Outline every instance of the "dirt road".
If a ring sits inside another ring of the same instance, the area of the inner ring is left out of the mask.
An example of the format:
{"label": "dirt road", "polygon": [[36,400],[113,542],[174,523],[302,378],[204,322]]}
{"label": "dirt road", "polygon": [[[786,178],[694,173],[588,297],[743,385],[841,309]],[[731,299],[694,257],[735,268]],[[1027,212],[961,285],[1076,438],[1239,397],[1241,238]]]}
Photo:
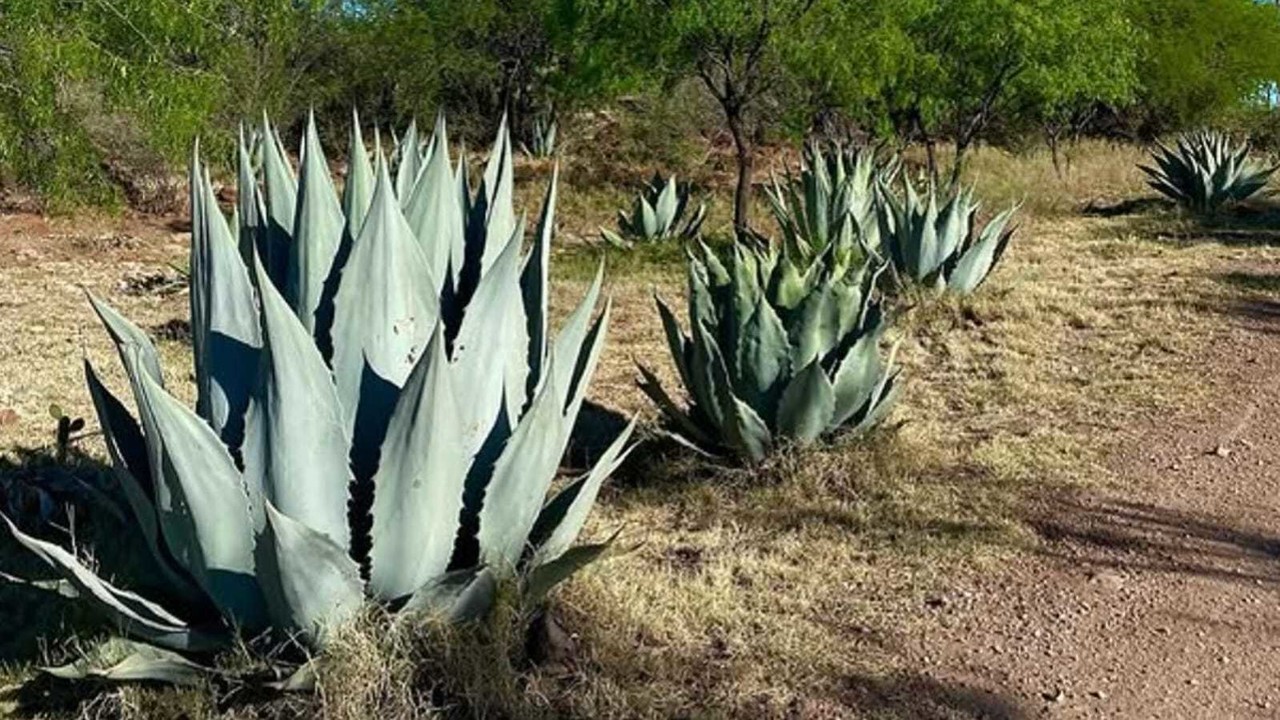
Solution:
{"label": "dirt road", "polygon": [[[1223,312],[1232,340],[1208,349],[1202,364],[1217,399],[1208,413],[1195,417],[1153,417],[1125,438],[1124,449],[1112,460],[1113,481],[1095,489],[1037,499],[1027,513],[1040,538],[1039,548],[996,573],[971,579],[925,602],[926,623],[902,643],[919,675],[872,693],[894,718],[1156,718],[1169,719],[1280,718],[1280,302],[1239,306]],[[1254,270],[1260,281],[1275,280],[1277,269]]]}

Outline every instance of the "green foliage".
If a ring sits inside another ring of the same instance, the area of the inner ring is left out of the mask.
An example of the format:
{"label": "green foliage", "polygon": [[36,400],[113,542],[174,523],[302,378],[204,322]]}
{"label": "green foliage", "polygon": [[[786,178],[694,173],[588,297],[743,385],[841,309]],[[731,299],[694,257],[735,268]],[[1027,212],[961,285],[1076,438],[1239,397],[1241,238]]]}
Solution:
{"label": "green foliage", "polygon": [[1173,149],[1159,142],[1152,156],[1156,167],[1142,165],[1138,166],[1148,175],[1150,186],[1195,214],[1210,215],[1229,203],[1241,202],[1263,190],[1277,167],[1265,167],[1250,158],[1250,146],[1246,143],[1236,145],[1224,134],[1211,131],[1203,131],[1179,137]]}
{"label": "green foliage", "polygon": [[216,151],[230,149],[230,136],[220,131],[245,114],[267,109],[294,115],[302,105],[301,93],[311,91],[323,76],[313,64],[327,15],[320,1],[285,4],[267,0],[136,0],[77,4],[73,9],[55,0],[12,0],[0,14],[0,61],[5,79],[0,85],[0,175],[34,190],[53,206],[111,202],[140,190],[134,184],[167,180],[170,166],[182,157],[191,136],[202,133]]}
{"label": "green foliage", "polygon": [[976,220],[979,204],[973,201],[973,190],[954,187],[943,198],[932,183],[923,199],[910,182],[904,178],[905,195],[899,199],[886,190],[876,210],[883,247],[898,274],[918,283],[930,285],[939,292],[947,291],[962,295],[971,293],[984,281],[1002,256],[1014,232],[1008,225],[1017,208],[1011,208],[996,216],[980,229]]}
{"label": "green foliage", "polygon": [[1132,23],[1143,33],[1137,70],[1140,79],[1139,112],[1152,132],[1192,128],[1219,119],[1238,108],[1256,103],[1261,86],[1280,79],[1280,10],[1274,3],[1245,0],[1130,0]]}
{"label": "green foliage", "polygon": [[[143,556],[132,558],[164,587],[158,603],[144,599],[92,571],[73,554],[24,533],[4,518],[12,536],[63,578],[37,587],[80,598],[115,621],[123,633],[147,644],[189,655],[220,651],[265,632],[322,650],[335,627],[351,620],[367,598],[403,613],[432,613],[460,623],[486,614],[502,577],[516,578],[533,602],[608,546],[572,547],[602,483],[624,458],[630,427],[603,453],[590,473],[564,486],[544,504],[602,349],[610,309],[591,319],[601,288],[601,274],[556,337],[550,333],[548,259],[554,223],[555,179],[550,183],[531,252],[522,254],[523,229],[514,212],[510,138],[502,127],[476,196],[466,191],[465,166],[451,167],[442,119],[408,195],[398,194],[379,147],[372,172],[349,174],[347,206],[368,204],[356,235],[334,188],[314,124],[307,126],[296,180],[264,120],[261,160],[264,199],[253,180],[238,190],[264,213],[227,225],[198,154],[192,164],[191,317],[197,399],[194,413],[166,391],[157,351],[144,333],[96,297],[90,299],[118,348],[140,415],[135,419],[86,362],[86,376],[134,531],[148,541]],[[142,647],[120,666],[101,671],[76,666],[58,671],[65,676],[186,682],[204,670],[183,656]],[[369,164],[355,128],[353,168]]]}
{"label": "green foliage", "polygon": [[900,135],[929,141],[941,133],[957,144],[957,169],[964,152],[1000,113],[1019,113],[1036,117],[1057,114],[1087,101],[1113,102],[1127,98],[1133,87],[1136,45],[1122,4],[1106,0],[916,0],[901,19],[909,43],[901,49],[909,56],[882,88],[883,108]]}
{"label": "green foliage", "polygon": [[868,263],[850,269],[828,254],[812,264],[798,265],[778,251],[749,248],[738,242],[729,252],[727,264],[704,245],[690,252],[688,264],[690,335],[685,335],[668,306],[657,300],[671,355],[689,400],[683,409],[669,396],[653,373],[642,366],[642,388],[665,414],[677,438],[704,452],[724,452],[751,462],[760,462],[783,441],[806,445],[841,432],[857,434],[874,427],[891,409],[898,385],[892,355],[883,360],[880,346],[888,324],[873,293],[878,271]]}

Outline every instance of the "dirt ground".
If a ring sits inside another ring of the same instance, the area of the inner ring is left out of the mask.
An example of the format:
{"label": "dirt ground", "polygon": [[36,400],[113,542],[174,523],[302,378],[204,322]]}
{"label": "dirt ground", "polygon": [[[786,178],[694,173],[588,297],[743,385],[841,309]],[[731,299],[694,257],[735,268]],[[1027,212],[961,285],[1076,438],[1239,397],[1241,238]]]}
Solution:
{"label": "dirt ground", "polygon": [[[1214,401],[1202,412],[1179,417],[1153,416],[1125,430],[1123,450],[1110,459],[1114,480],[1106,487],[1042,496],[1031,503],[1026,516],[1039,541],[1033,552],[1016,556],[998,572],[972,578],[926,600],[921,625],[898,639],[909,666],[919,667],[919,675],[871,693],[898,718],[1280,718],[1280,564],[1280,536],[1275,529],[1280,509],[1280,301],[1259,301],[1222,309],[1230,332],[1198,359]],[[1280,266],[1237,268],[1235,272],[1258,283],[1276,283]]]}

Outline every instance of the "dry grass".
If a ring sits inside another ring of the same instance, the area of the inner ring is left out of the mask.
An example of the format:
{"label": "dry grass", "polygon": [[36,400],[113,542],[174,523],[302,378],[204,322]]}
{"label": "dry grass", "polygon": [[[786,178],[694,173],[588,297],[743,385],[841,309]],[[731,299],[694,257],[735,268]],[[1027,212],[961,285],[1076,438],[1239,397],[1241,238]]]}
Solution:
{"label": "dry grass", "polygon": [[[462,717],[874,717],[866,699],[882,678],[903,669],[896,649],[924,599],[960,572],[982,572],[1034,541],[1019,520],[1024,503],[1047,488],[1090,482],[1124,483],[1108,471],[1107,456],[1143,416],[1191,409],[1204,401],[1197,355],[1218,337],[1237,303],[1275,293],[1275,284],[1237,271],[1280,264],[1280,251],[1230,233],[1192,226],[1160,213],[1107,219],[1080,215],[1081,207],[1142,196],[1133,148],[1082,148],[1066,181],[1058,181],[1046,156],[1015,157],[983,150],[970,169],[992,208],[1014,198],[1028,199],[1021,232],[992,281],[970,301],[920,302],[902,310],[907,388],[892,428],[856,443],[782,456],[755,472],[709,468],[657,439],[641,450],[603,496],[588,530],[595,538],[622,526],[628,549],[580,574],[555,599],[562,620],[577,636],[575,658],[552,668],[529,669],[511,616],[478,634],[441,636],[439,629],[392,633],[376,622],[345,636],[316,697],[289,708],[324,717],[408,717],[434,713]],[[183,254],[182,238],[155,232],[138,242],[92,251],[66,251],[73,239],[40,240],[35,232],[24,239],[0,232],[0,413],[12,409],[18,420],[0,420],[0,452],[47,445],[53,427],[44,409],[55,401],[74,415],[92,414],[80,375],[81,353],[87,353],[118,387],[121,377],[77,285],[102,293],[146,328],[185,317],[185,295],[128,294],[122,279],[158,273]],[[608,257],[615,321],[591,397],[609,414],[654,416],[634,384],[636,360],[672,377],[650,293],[655,289],[680,303],[679,249],[659,246]],[[270,717],[285,711],[272,704],[216,704],[212,693],[131,689],[99,696],[82,713],[132,717],[215,715]],[[564,188],[560,216],[572,235],[587,236],[626,200],[622,188]],[[571,241],[555,256],[555,310],[562,314],[577,301],[602,251]],[[159,344],[175,385],[189,395],[186,345],[166,340]],[[0,595],[0,611],[19,600]],[[729,207],[722,191],[712,207]]]}

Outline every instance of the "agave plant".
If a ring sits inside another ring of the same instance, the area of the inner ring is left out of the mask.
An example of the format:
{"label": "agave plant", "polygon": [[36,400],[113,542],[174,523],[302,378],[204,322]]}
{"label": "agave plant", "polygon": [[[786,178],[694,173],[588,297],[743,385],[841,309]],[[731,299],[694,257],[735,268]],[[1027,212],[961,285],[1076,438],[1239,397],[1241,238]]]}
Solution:
{"label": "agave plant", "polygon": [[947,291],[962,295],[969,294],[982,284],[1002,256],[1014,232],[1008,225],[1018,206],[1012,207],[992,219],[980,229],[975,219],[981,204],[973,200],[973,189],[954,188],[942,197],[932,183],[923,199],[909,180],[904,179],[905,195],[899,199],[886,191],[876,209],[882,245],[898,274],[941,291]]}
{"label": "agave plant", "polygon": [[705,204],[700,204],[689,218],[684,217],[689,205],[691,190],[688,183],[678,183],[673,175],[665,181],[656,173],[636,199],[632,213],[619,212],[617,233],[601,228],[602,237],[609,243],[619,247],[629,247],[636,241],[655,241],[675,237],[691,239],[698,235],[706,214]]}
{"label": "agave plant", "polygon": [[[601,276],[553,339],[548,322],[548,263],[556,194],[554,174],[528,255],[522,254],[523,222],[514,215],[510,142],[503,124],[477,194],[470,193],[465,165],[451,167],[443,118],[407,197],[398,196],[380,146],[371,165],[356,124],[351,135],[352,158],[341,200],[334,189],[313,123],[306,128],[297,180],[276,143],[263,143],[263,194],[249,166],[240,167],[239,228],[228,227],[197,153],[192,161],[191,309],[196,395],[194,412],[170,394],[152,340],[101,299],[89,296],[122,360],[138,410],[136,419],[85,361],[88,384],[134,531],[145,540],[144,563],[160,588],[152,600],[99,575],[75,554],[5,523],[13,537],[62,577],[36,586],[78,597],[113,619],[125,635],[144,644],[120,665],[94,672],[106,678],[180,680],[199,670],[190,659],[265,634],[322,649],[334,630],[370,600],[398,613],[436,613],[460,622],[485,613],[502,578],[511,578],[534,600],[605,549],[607,543],[573,546],[601,484],[625,457],[629,426],[590,470],[545,501],[602,348],[610,305],[593,320]],[[237,234],[251,263],[236,249]]]}
{"label": "agave plant", "polygon": [[550,158],[555,155],[558,126],[554,116],[549,115],[538,115],[533,118],[529,143],[522,144],[522,148],[527,156],[538,159]]}
{"label": "agave plant", "polygon": [[688,310],[691,328],[686,336],[669,307],[658,297],[656,301],[676,369],[689,400],[685,408],[673,401],[653,372],[641,365],[642,388],[666,415],[678,440],[709,453],[727,453],[752,462],[761,461],[782,439],[805,445],[843,431],[854,434],[868,430],[884,418],[892,406],[898,387],[893,351],[884,359],[880,349],[888,324],[872,292],[879,269],[866,262],[847,272],[830,257],[802,266],[776,250],[747,248],[739,244],[734,247],[726,263],[703,245],[690,251],[688,263]]}
{"label": "agave plant", "polygon": [[1156,166],[1139,165],[1149,177],[1150,186],[1196,214],[1211,214],[1226,204],[1243,201],[1265,188],[1276,167],[1266,168],[1249,157],[1250,149],[1247,143],[1236,145],[1225,134],[1207,130],[1179,136],[1173,149],[1158,141],[1157,150],[1151,154]]}
{"label": "agave plant", "polygon": [[774,177],[771,187],[766,187],[766,196],[788,252],[794,257],[812,260],[833,244],[842,255],[856,253],[861,244],[875,249],[879,244],[879,229],[875,219],[875,209],[882,191],[898,174],[901,162],[895,158],[881,159],[874,149],[845,148],[837,144],[826,149],[811,141],[805,145],[799,174],[794,176],[788,171],[784,182]]}

